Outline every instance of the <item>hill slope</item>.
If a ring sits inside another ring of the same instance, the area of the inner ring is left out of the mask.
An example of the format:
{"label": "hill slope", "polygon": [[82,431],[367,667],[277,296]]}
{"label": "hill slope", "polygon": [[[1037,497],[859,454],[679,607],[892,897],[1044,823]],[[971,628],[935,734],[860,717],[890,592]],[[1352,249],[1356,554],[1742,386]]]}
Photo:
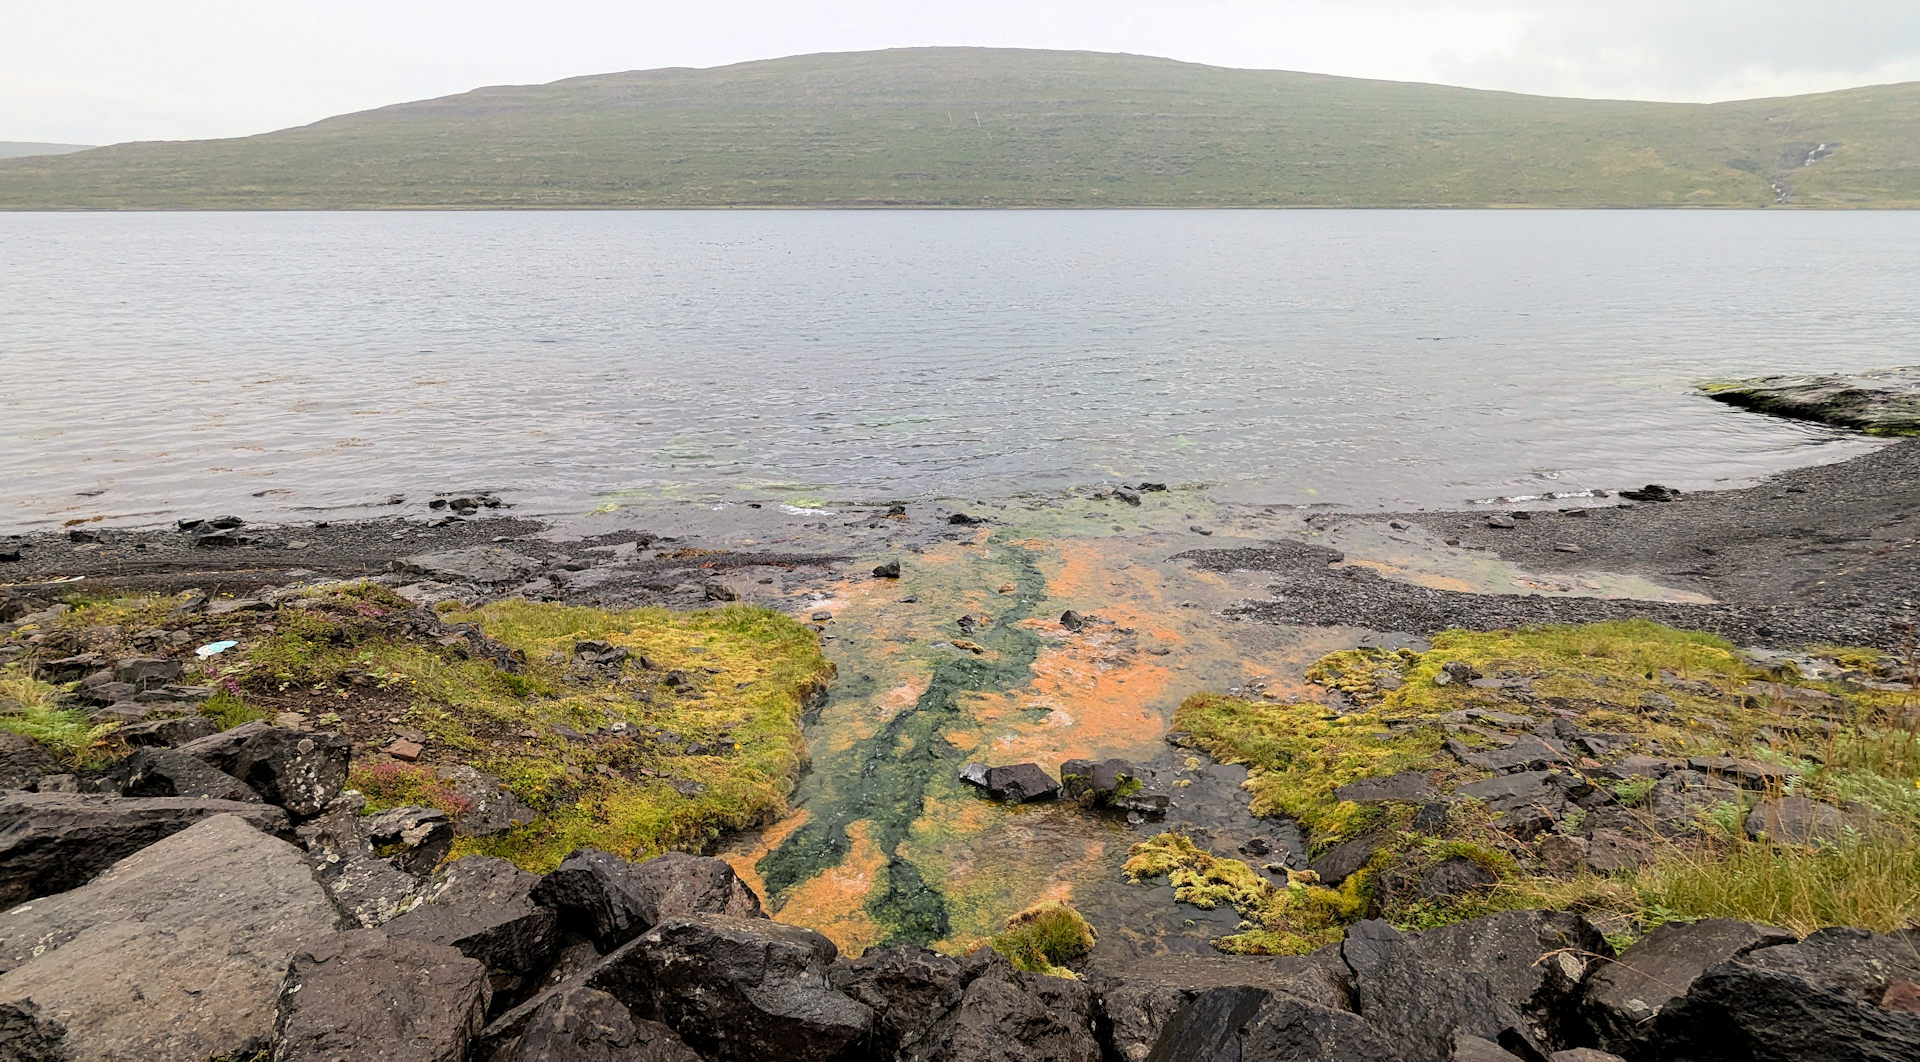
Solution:
{"label": "hill slope", "polygon": [[68,153],[84,150],[91,145],[81,145],[35,142],[0,141],[0,159]]}
{"label": "hill slope", "polygon": [[[661,69],[488,89],[337,117],[298,128],[233,140],[124,144],[72,154],[0,161],[0,208],[592,207],[757,205],[1176,206],[1757,206],[1920,206],[1920,83],[1715,105],[1570,100],[1284,72],[1225,69],[1151,58],[1094,53],[942,48],[813,55],[709,69]],[[1831,153],[1803,164],[1824,143]]]}

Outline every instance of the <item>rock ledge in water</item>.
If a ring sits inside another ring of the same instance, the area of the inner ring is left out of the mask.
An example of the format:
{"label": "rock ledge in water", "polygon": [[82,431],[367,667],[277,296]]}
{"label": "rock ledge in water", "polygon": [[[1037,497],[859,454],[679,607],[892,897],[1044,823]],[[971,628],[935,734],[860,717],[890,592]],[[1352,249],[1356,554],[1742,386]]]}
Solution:
{"label": "rock ledge in water", "polygon": [[1920,435],[1920,365],[1844,375],[1786,375],[1714,382],[1702,386],[1701,391],[1714,400],[1754,411],[1860,430],[1879,435],[1907,436]]}

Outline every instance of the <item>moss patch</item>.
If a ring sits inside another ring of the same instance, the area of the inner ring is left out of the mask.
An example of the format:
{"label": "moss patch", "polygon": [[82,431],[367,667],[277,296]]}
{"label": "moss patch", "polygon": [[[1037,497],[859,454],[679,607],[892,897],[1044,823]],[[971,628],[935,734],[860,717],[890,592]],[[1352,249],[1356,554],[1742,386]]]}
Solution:
{"label": "moss patch", "polygon": [[20,710],[0,714],[0,729],[32,739],[46,748],[63,764],[77,768],[91,767],[111,758],[113,753],[111,736],[116,724],[92,724],[85,712],[59,708],[59,688],[35,679],[19,666],[10,666],[0,671],[0,700],[17,702]]}
{"label": "moss patch", "polygon": [[1007,957],[1017,969],[1056,976],[1075,977],[1069,966],[1086,957],[1097,941],[1097,935],[1086,919],[1066,903],[1048,901],[1023,910],[1008,920],[1005,932],[992,938],[990,946]]}

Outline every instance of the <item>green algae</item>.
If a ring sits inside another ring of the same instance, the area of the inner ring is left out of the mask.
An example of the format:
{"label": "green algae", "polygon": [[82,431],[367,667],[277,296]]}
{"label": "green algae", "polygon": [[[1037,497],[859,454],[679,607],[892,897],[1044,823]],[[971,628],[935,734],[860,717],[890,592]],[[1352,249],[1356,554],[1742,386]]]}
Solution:
{"label": "green algae", "polygon": [[[1041,639],[1021,625],[1044,595],[1045,580],[1029,552],[996,536],[988,541],[993,566],[1008,572],[1015,587],[1013,605],[965,637],[985,652],[933,648],[928,684],[912,706],[889,719],[871,736],[853,743],[850,749],[819,754],[799,798],[809,812],[809,820],[756,864],[774,903],[801,883],[842,862],[851,850],[848,825],[861,820],[871,823],[870,837],[886,859],[883,883],[866,898],[865,911],[883,931],[882,943],[930,944],[949,935],[952,927],[947,901],[900,850],[926,806],[929,784],[959,767],[956,752],[942,732],[965,721],[969,696],[1012,689],[1031,678]],[[860,695],[858,688],[837,693],[835,698]]]}

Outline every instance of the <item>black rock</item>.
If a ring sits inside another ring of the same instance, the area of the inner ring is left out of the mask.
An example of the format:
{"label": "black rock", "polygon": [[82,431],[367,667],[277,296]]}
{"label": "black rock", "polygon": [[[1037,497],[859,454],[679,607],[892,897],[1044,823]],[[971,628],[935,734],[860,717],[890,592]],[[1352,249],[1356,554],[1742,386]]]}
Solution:
{"label": "black rock", "polygon": [[393,937],[420,940],[456,948],[461,954],[485,964],[492,993],[510,1001],[528,987],[554,954],[559,938],[555,912],[534,902],[530,894],[541,879],[501,859],[477,856],[460,859],[437,870],[411,909],[386,924],[385,931]]}
{"label": "black rock", "polygon": [[414,876],[423,876],[432,872],[449,853],[454,841],[453,823],[445,813],[437,809],[414,806],[405,806],[386,810],[367,817],[364,824],[370,846],[387,855],[389,862],[397,869]]}
{"label": "black rock", "polygon": [[1136,489],[1142,493],[1159,492],[1164,492],[1168,489],[1167,484],[1158,482],[1143,482],[1138,485]]}
{"label": "black rock", "polygon": [[948,520],[949,525],[966,526],[972,526],[986,523],[984,519],[971,516],[965,513],[953,513]]}
{"label": "black rock", "polygon": [[195,533],[191,540],[194,547],[207,549],[230,548],[248,544],[254,541],[252,537],[232,531],[212,530]]}
{"label": "black rock", "polygon": [[234,814],[261,831],[276,833],[288,828],[284,812],[264,804],[176,797],[132,798],[93,794],[17,793],[0,795],[0,910],[30,899],[76,888],[118,860],[214,815]]}
{"label": "black rock", "polygon": [[1501,998],[1488,977],[1476,968],[1477,956],[1462,962],[1431,961],[1404,935],[1382,921],[1363,921],[1349,929],[1340,951],[1353,972],[1357,1009],[1393,1045],[1404,1062],[1451,1062],[1455,1032],[1481,1037],[1497,1043],[1524,1042],[1537,1054],[1546,1053],[1532,1039],[1527,1023],[1514,1007]]}
{"label": "black rock", "polygon": [[220,728],[213,719],[197,715],[179,716],[141,721],[124,725],[113,733],[131,747],[172,747],[218,733]]}
{"label": "black rock", "polygon": [[919,1043],[931,1029],[958,1004],[970,979],[978,973],[956,959],[914,946],[871,948],[854,961],[833,964],[828,973],[832,986],[870,1009],[874,1014],[873,1046],[878,1057],[891,1058]]}
{"label": "black rock", "polygon": [[1101,1062],[1101,1048],[1093,1033],[1093,994],[1084,982],[1015,971],[1005,958],[987,950],[968,958],[969,965],[980,964],[981,970],[971,979],[954,1009],[896,1057],[904,1062]]}
{"label": "black rock", "polygon": [[658,918],[709,914],[740,918],[766,918],[758,897],[725,860],[679,852],[668,852],[631,866],[631,877],[639,889],[650,895]]}
{"label": "black rock", "polygon": [[112,668],[114,681],[132,685],[138,691],[146,691],[172,683],[181,677],[184,668],[179,660],[161,658],[132,658],[117,660]]}
{"label": "black rock", "polygon": [[1384,844],[1384,839],[1376,834],[1365,834],[1338,843],[1312,862],[1311,867],[1322,884],[1337,887],[1348,877],[1369,865]]}
{"label": "black rock", "polygon": [[1758,948],[1708,969],[1692,983],[1685,996],[1662,1010],[1654,1022],[1658,1056],[1710,1062],[1907,1062],[1920,1056],[1920,1013],[1881,1006],[1896,983],[1920,984],[1920,930],[1907,930],[1886,934],[1845,928],[1819,930],[1800,943]]}
{"label": "black rock", "polygon": [[1669,1005],[1684,996],[1705,970],[1758,948],[1793,943],[1797,938],[1783,930],[1727,918],[1660,925],[1613,961],[1600,963],[1586,984],[1579,1009],[1594,1041],[1613,1052],[1642,1059],[1660,1051],[1652,1038],[1655,1018]]}
{"label": "black rock", "polygon": [[484,1023],[489,997],[485,968],[451,948],[423,941],[394,938],[379,930],[362,929],[336,935],[293,956],[280,998],[272,1057],[278,1062],[462,1062]]}
{"label": "black rock", "polygon": [[656,1022],[634,1018],[626,1007],[606,993],[589,988],[569,986],[549,994],[531,1014],[517,1042],[488,1056],[490,1062],[702,1062],[671,1029]]}
{"label": "black rock", "polygon": [[1671,502],[1680,497],[1682,491],[1657,484],[1648,484],[1639,490],[1623,490],[1618,492],[1619,496],[1633,501],[1656,502]]}
{"label": "black rock", "polygon": [[740,595],[735,590],[723,583],[715,582],[710,582],[704,585],[703,592],[706,600],[720,602],[731,602],[738,601]]}
{"label": "black rock", "polygon": [[1141,503],[1140,495],[1135,492],[1123,489],[1115,489],[1112,493],[1115,498],[1130,506],[1138,507]]}
{"label": "black rock", "polygon": [[873,568],[873,576],[885,579],[899,579],[901,575],[901,564],[897,561],[887,561]]}
{"label": "black rock", "polygon": [[1086,617],[1074,610],[1070,609],[1062,613],[1059,621],[1062,627],[1071,632],[1078,632],[1084,628],[1087,622]]}
{"label": "black rock", "polygon": [[42,777],[61,773],[64,769],[43,746],[28,737],[0,730],[0,789],[30,790]]}
{"label": "black rock", "polygon": [[1060,785],[1035,763],[1023,763],[990,768],[977,764],[968,764],[961,772],[961,780],[980,787],[992,798],[1003,802],[1020,803],[1052,800],[1059,795]]}
{"label": "black rock", "polygon": [[240,781],[193,756],[172,748],[140,748],[107,771],[108,776],[117,780],[119,792],[126,797],[200,797],[221,800],[259,803],[262,799],[260,795]]}
{"label": "black rock", "polygon": [[613,950],[645,932],[660,919],[652,892],[635,876],[633,865],[613,854],[595,849],[577,849],[535,886],[531,894],[532,901],[554,909],[563,928],[592,938],[603,952]]}
{"label": "black rock", "polygon": [[351,745],[343,735],[276,728],[263,721],[254,721],[233,729],[180,745],[177,750],[201,759],[244,782],[270,802],[301,818],[316,815],[345,788]]}
{"label": "black rock", "polygon": [[830,985],[826,972],[838,953],[830,940],[812,931],[767,920],[710,916],[668,918],[608,956],[587,980],[588,986],[607,992],[635,1012],[670,1025],[702,1058],[715,1062],[768,1062],[772,1059],[819,1062],[837,1058],[868,1038],[874,1022],[871,1010]]}

